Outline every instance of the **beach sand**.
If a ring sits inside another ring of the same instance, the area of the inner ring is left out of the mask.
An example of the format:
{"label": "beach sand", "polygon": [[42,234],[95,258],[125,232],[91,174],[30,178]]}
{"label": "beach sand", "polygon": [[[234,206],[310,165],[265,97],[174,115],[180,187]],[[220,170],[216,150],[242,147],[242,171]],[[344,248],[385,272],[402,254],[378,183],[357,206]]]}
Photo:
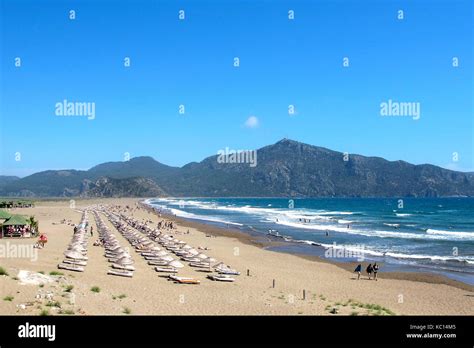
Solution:
{"label": "beach sand", "polygon": [[[0,315],[37,315],[47,310],[51,314],[100,315],[124,315],[128,314],[151,315],[365,315],[474,315],[474,287],[436,276],[421,274],[381,273],[378,281],[369,281],[364,274],[359,281],[351,271],[353,264],[338,265],[312,257],[304,257],[271,251],[264,248],[272,243],[239,232],[174,218],[179,225],[175,236],[196,248],[200,246],[210,248],[203,252],[227,264],[241,272],[234,283],[214,282],[206,278],[207,273],[200,272],[187,265],[179,272],[179,276],[189,276],[202,280],[200,285],[175,284],[165,279],[164,275],[154,271],[138,253],[131,251],[136,269],[133,279],[106,275],[110,265],[104,256],[104,248],[91,245],[97,238],[97,230],[92,213],[88,218],[95,231],[94,238],[89,239],[88,250],[89,261],[83,273],[66,271],[57,269],[73,233],[73,227],[59,222],[65,219],[77,224],[81,217],[81,212],[77,210],[96,203],[134,206],[140,199],[125,198],[121,199],[105,199],[75,200],[76,209],[70,208],[70,201],[38,201],[34,208],[13,209],[13,213],[35,216],[39,221],[40,231],[48,234],[49,241],[44,249],[38,250],[38,259],[34,261],[28,258],[0,257],[0,266],[7,270],[9,276],[0,276]],[[44,285],[22,285],[16,277],[19,270],[42,272],[47,275],[54,271],[60,271],[64,275],[52,275],[52,282]],[[157,223],[161,218],[141,208],[133,212],[134,218],[152,220]],[[0,245],[34,244],[37,239],[11,239],[0,239]],[[108,223],[123,247],[130,247],[129,243]],[[51,293],[52,298],[36,298],[39,293]],[[92,287],[100,288],[99,292],[90,291]],[[333,308],[337,308],[337,314],[329,313]]]}

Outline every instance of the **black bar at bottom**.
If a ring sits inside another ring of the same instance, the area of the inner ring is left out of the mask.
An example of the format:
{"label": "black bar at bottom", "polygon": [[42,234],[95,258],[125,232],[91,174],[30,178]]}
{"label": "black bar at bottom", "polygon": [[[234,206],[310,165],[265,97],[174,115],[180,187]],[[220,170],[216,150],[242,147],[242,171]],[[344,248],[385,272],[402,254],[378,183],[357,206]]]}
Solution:
{"label": "black bar at bottom", "polygon": [[[296,317],[282,316],[119,316],[112,317],[104,316],[73,317],[63,316],[42,317],[13,316],[2,316],[0,320],[0,348],[8,348],[14,346],[43,345],[130,345],[134,347],[149,343],[200,344],[210,345],[247,344],[269,345],[276,344],[292,346],[307,344],[346,345],[375,345],[380,346],[406,344],[420,346],[446,345],[451,346],[472,346],[474,339],[473,318],[466,316],[431,316],[356,317],[300,316]],[[54,341],[51,328],[42,325],[54,325]],[[47,337],[33,337],[41,334]]]}

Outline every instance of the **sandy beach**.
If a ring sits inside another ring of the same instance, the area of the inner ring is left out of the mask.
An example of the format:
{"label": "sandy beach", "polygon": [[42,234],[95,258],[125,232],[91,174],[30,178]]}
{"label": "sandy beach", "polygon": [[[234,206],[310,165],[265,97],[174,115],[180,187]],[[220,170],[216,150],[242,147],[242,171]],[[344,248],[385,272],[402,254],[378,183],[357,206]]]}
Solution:
{"label": "sandy beach", "polygon": [[[422,274],[381,273],[378,281],[369,281],[364,274],[359,281],[352,271],[354,265],[336,265],[319,259],[274,252],[264,248],[269,244],[245,234],[171,217],[178,224],[172,235],[195,247],[207,248],[206,254],[229,265],[241,272],[234,283],[218,282],[207,279],[207,274],[185,264],[179,275],[200,279],[199,285],[176,284],[167,280],[165,275],[156,272],[103,215],[103,219],[123,247],[129,247],[134,261],[135,270],[133,278],[117,277],[106,274],[111,265],[104,256],[104,248],[92,244],[97,238],[97,226],[91,213],[89,219],[95,233],[88,241],[88,262],[83,273],[57,269],[73,233],[73,226],[61,222],[64,218],[77,225],[82,217],[81,209],[99,203],[135,207],[139,199],[109,199],[75,200],[75,208],[70,208],[70,200],[58,201],[49,200],[37,201],[35,207],[12,209],[11,213],[35,216],[39,221],[40,232],[48,234],[49,240],[45,248],[38,250],[38,259],[11,257],[0,257],[0,266],[9,273],[0,277],[0,315],[72,314],[77,315],[125,315],[129,314],[148,315],[387,315],[474,315],[474,287],[440,277]],[[21,284],[17,276],[20,270],[42,272],[52,280],[43,286]],[[129,214],[139,220],[152,220],[154,227],[162,218],[140,207]],[[0,239],[0,245],[34,244],[38,239],[5,239]]]}

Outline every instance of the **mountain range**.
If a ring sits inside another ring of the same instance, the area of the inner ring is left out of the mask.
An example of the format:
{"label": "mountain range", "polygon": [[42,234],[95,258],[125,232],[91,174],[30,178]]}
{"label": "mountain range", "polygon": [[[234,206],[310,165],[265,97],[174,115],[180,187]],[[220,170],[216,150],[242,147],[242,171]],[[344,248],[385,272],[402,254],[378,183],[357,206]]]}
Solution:
{"label": "mountain range", "polygon": [[474,174],[454,171],[428,164],[415,165],[402,161],[389,161],[379,157],[370,157],[354,154],[347,154],[287,139],[283,139],[274,144],[257,150],[258,165],[252,167],[247,163],[221,163],[217,155],[211,156],[198,163],[193,162],[181,167],[166,166],[150,157],[136,157],[124,162],[109,162],[98,165],[86,171],[76,170],[51,170],[39,172],[23,178],[11,176],[0,176],[0,196],[31,197],[141,197],[172,196],[195,197],[429,197],[452,196],[474,196]]}

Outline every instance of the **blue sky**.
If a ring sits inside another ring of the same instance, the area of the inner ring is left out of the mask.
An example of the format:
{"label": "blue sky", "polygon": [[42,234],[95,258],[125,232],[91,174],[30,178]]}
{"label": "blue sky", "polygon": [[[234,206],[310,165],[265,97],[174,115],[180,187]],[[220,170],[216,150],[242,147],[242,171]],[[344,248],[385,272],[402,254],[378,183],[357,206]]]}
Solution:
{"label": "blue sky", "polygon": [[[203,1],[49,1],[1,0],[1,79],[0,94],[1,174],[23,176],[40,170],[65,168],[86,169],[103,162],[123,160],[126,151],[132,156],[149,155],[163,163],[180,166],[192,161],[199,161],[221,149],[255,149],[275,142],[284,137],[340,151],[407,161],[415,164],[430,163],[453,169],[474,171],[473,90],[473,6],[471,0],[349,1]],[[408,117],[381,117],[379,104],[388,100],[420,103],[421,115],[418,121]],[[55,116],[55,104],[64,100],[75,102],[95,102],[96,118]],[[259,120],[255,127],[245,126],[250,115]],[[288,115],[289,104],[296,106],[296,115]],[[452,57],[459,57],[459,68],[452,67]],[[185,10],[185,20],[178,20],[178,10]],[[131,67],[124,67],[124,57],[131,57]],[[69,20],[70,9],[76,10],[76,20]],[[233,67],[234,57],[240,57],[240,68]],[[295,20],[288,20],[288,10],[294,10]],[[397,19],[399,9],[404,10],[404,20]],[[15,57],[21,57],[21,67],[15,67]],[[343,57],[349,57],[349,67],[343,67]],[[185,105],[185,115],[179,113],[179,104]],[[21,161],[15,161],[15,153],[21,153]],[[458,152],[458,162],[453,161],[453,152]]]}

